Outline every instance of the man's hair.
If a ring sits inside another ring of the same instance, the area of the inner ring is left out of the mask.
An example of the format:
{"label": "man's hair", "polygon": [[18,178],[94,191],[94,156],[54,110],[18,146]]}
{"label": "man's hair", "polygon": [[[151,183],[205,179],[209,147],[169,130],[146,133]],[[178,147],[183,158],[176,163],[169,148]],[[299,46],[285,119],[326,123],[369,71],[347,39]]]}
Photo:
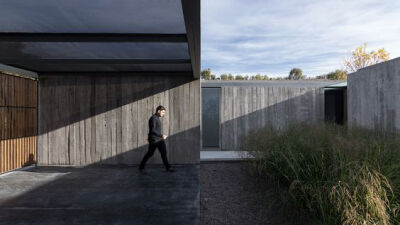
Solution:
{"label": "man's hair", "polygon": [[156,111],[157,112],[159,110],[166,110],[164,106],[160,105],[156,108],[155,112]]}

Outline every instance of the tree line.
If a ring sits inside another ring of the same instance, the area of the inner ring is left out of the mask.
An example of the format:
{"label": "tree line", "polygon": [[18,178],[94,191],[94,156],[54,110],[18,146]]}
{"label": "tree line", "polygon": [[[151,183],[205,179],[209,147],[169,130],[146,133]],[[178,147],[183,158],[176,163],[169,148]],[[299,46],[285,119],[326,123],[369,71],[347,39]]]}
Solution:
{"label": "tree line", "polygon": [[316,76],[315,78],[311,78],[303,74],[303,71],[299,68],[294,68],[290,70],[288,76],[284,77],[270,77],[267,75],[258,74],[256,75],[244,75],[240,74],[234,75],[225,73],[218,76],[212,73],[210,68],[201,71],[201,79],[208,80],[293,80],[316,79],[339,80],[347,80],[347,76],[348,72],[355,72],[360,69],[369,66],[382,62],[386,61],[390,59],[389,54],[384,48],[378,49],[377,51],[373,50],[369,52],[366,51],[367,44],[366,43],[356,48],[351,54],[350,58],[343,60],[345,70],[338,69],[329,73]]}

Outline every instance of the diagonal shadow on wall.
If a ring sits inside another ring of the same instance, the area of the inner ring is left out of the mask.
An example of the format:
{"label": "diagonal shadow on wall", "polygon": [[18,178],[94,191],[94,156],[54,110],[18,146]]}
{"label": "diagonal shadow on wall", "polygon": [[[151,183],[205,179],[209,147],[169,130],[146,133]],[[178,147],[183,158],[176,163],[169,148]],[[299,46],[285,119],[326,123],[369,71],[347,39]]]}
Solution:
{"label": "diagonal shadow on wall", "polygon": [[[170,150],[169,156],[172,163],[199,163],[200,133],[200,80],[191,77],[179,76],[166,77],[154,75],[150,76],[131,76],[127,75],[103,76],[52,76],[41,77],[40,84],[38,159],[40,165],[87,165],[93,163],[114,163],[137,164],[147,150],[148,119],[153,113],[157,105],[164,105],[167,109],[166,115],[163,119],[163,132],[171,137],[166,145]],[[160,159],[156,157],[151,163],[156,162],[161,163]],[[192,147],[183,149],[187,146]]]}
{"label": "diagonal shadow on wall", "polygon": [[270,125],[281,129],[287,127],[290,123],[303,122],[324,122],[324,89],[312,87],[281,87],[233,87],[223,88],[221,92],[220,119],[221,123],[220,128],[220,150],[242,150],[242,144],[244,136],[250,134],[250,132],[264,127]]}

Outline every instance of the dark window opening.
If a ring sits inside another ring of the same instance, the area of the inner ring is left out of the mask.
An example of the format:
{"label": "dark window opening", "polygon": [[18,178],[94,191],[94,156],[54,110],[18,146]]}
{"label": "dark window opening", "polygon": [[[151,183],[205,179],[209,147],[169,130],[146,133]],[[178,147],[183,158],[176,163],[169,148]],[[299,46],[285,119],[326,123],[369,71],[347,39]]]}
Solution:
{"label": "dark window opening", "polygon": [[325,89],[325,121],[330,122],[332,122],[343,125],[346,122],[347,118],[347,114],[346,89],[342,88],[337,88],[339,89]]}

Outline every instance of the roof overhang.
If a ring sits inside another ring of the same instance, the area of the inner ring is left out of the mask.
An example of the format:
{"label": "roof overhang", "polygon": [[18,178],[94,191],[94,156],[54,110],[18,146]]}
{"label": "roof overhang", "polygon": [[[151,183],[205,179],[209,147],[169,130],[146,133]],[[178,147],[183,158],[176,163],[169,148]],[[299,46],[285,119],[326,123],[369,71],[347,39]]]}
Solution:
{"label": "roof overhang", "polygon": [[89,3],[90,7],[86,7],[78,0],[63,1],[45,0],[36,2],[5,0],[0,9],[0,63],[10,66],[28,70],[39,74],[46,73],[96,73],[103,72],[108,73],[115,72],[153,74],[190,74],[195,78],[200,78],[200,0],[119,0],[115,1],[99,0]]}

